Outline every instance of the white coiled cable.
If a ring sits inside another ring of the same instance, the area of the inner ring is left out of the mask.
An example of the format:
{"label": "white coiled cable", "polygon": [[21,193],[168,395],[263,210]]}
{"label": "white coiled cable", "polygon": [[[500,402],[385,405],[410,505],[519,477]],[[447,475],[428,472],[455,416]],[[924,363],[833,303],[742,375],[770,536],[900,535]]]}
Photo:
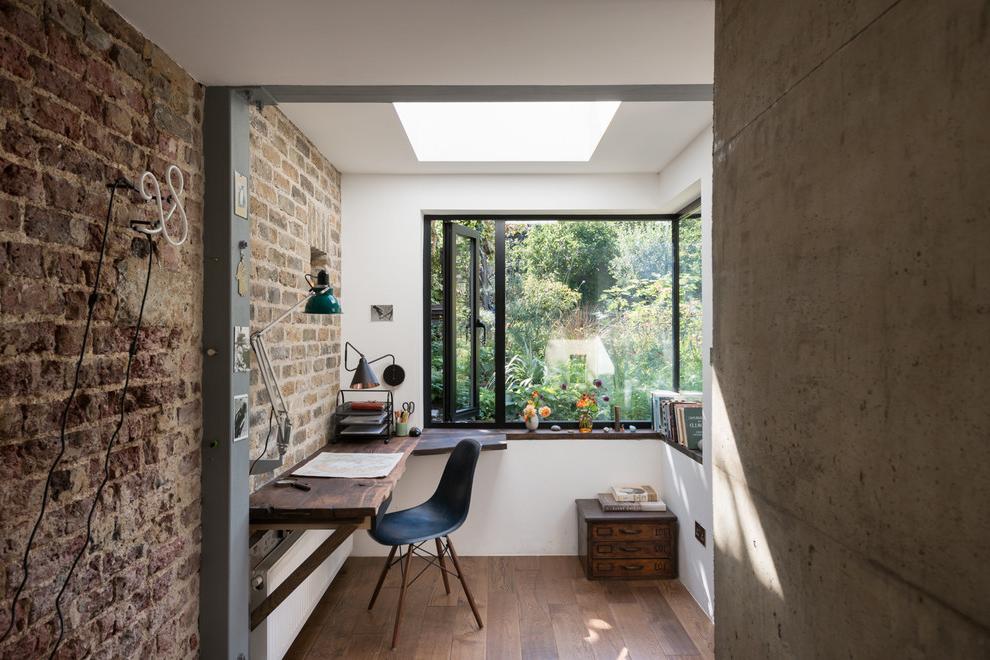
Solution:
{"label": "white coiled cable", "polygon": [[[166,215],[164,208],[160,185],[155,175],[148,171],[142,174],[140,182],[140,192],[146,201],[156,201],[158,213],[158,222],[149,227],[135,229],[149,235],[162,234],[167,241],[174,246],[181,246],[188,238],[188,222],[181,197],[184,190],[184,178],[180,169],[175,165],[170,165],[166,171],[166,183],[170,192],[171,207]],[[177,208],[179,212],[181,233],[180,238],[175,238],[169,231],[168,224]],[[177,182],[172,179],[177,176]]]}

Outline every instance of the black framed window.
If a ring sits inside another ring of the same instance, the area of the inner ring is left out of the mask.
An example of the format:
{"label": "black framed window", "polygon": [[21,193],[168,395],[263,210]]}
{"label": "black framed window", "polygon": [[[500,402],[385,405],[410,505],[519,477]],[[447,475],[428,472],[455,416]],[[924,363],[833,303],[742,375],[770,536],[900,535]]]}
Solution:
{"label": "black framed window", "polygon": [[701,389],[701,277],[699,204],[673,215],[426,215],[424,274],[424,381],[428,426],[459,425],[505,427],[521,425],[520,412],[535,391],[552,411],[547,422],[568,426],[577,424],[577,399],[588,390],[599,395],[598,427],[613,420],[612,406],[619,406],[623,421],[647,425],[650,417],[650,391]]}

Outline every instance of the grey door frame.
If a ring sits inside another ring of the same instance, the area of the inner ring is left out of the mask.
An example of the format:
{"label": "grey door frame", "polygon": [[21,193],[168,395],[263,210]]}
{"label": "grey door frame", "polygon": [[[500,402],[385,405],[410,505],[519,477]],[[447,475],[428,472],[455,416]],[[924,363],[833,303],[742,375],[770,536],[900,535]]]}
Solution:
{"label": "grey door frame", "polygon": [[[355,86],[312,85],[212,86],[206,88],[203,130],[204,173],[203,274],[203,417],[201,477],[202,537],[199,628],[202,658],[239,660],[249,657],[249,440],[234,442],[232,397],[248,394],[250,373],[233,371],[234,327],[250,325],[250,295],[238,295],[235,273],[241,254],[240,242],[250,242],[250,219],[235,215],[234,172],[246,177],[250,191],[250,108],[284,103],[390,103],[394,102],[575,101],[684,102],[712,101],[712,85],[558,85],[543,86],[427,85]],[[244,266],[250,270],[249,255],[245,249]]]}

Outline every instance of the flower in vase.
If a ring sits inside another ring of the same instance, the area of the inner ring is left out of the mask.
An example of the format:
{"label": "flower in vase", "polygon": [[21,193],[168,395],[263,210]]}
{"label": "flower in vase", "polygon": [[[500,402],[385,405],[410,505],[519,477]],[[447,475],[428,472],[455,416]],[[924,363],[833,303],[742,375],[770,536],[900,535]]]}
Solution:
{"label": "flower in vase", "polygon": [[535,406],[533,404],[529,404],[522,410],[522,416],[525,421],[535,416],[537,413]]}

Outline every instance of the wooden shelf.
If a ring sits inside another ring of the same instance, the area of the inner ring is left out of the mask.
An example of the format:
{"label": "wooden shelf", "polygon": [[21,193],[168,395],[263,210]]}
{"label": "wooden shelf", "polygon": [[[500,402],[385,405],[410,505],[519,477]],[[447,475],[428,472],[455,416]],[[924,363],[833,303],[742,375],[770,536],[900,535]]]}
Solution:
{"label": "wooden shelf", "polygon": [[699,450],[692,450],[671,440],[664,438],[659,438],[665,443],[671,446],[671,447],[695,461],[703,464],[703,453]]}
{"label": "wooden shelf", "polygon": [[513,429],[505,431],[506,439],[515,440],[567,439],[571,440],[582,439],[594,440],[603,439],[643,440],[652,439],[661,439],[659,434],[649,430],[643,430],[620,432],[615,431],[607,432],[597,429],[587,433],[582,433],[576,429],[563,429],[559,431],[554,431],[541,429],[534,431]]}

